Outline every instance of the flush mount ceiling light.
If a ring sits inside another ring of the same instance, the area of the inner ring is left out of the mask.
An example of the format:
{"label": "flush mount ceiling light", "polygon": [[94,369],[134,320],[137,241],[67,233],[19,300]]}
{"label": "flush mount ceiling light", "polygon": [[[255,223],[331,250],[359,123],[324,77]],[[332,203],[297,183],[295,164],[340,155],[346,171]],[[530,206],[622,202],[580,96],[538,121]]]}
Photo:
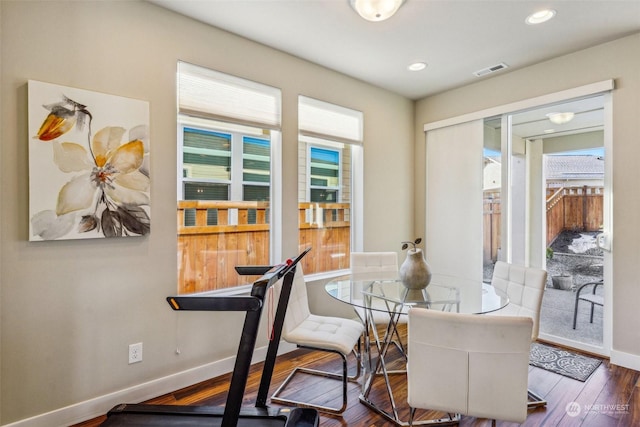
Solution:
{"label": "flush mount ceiling light", "polygon": [[556,11],[552,9],[545,9],[530,15],[526,18],[525,22],[530,25],[534,25],[546,22],[554,17],[556,13]]}
{"label": "flush mount ceiling light", "polygon": [[558,112],[554,113],[550,113],[546,115],[552,123],[557,124],[564,124],[572,120],[573,119],[575,114],[572,112]]}
{"label": "flush mount ceiling light", "polygon": [[349,0],[351,7],[363,18],[370,21],[376,22],[385,20],[393,16],[404,2],[406,0]]}
{"label": "flush mount ceiling light", "polygon": [[413,71],[420,71],[426,68],[427,66],[428,65],[424,62],[414,62],[407,67],[408,70]]}

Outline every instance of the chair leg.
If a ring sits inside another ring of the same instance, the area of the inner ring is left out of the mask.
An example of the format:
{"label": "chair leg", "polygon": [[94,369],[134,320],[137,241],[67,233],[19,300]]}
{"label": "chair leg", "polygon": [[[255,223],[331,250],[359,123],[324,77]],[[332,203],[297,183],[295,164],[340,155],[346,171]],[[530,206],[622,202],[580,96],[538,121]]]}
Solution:
{"label": "chair leg", "polygon": [[[576,329],[577,320],[578,308],[578,299],[576,299],[575,307],[574,311],[573,328],[574,329]],[[594,311],[595,304],[594,304],[590,302],[591,306],[590,311],[590,323],[593,323]]]}
{"label": "chair leg", "polygon": [[410,411],[408,423],[410,427],[414,426],[413,425],[413,422],[415,414],[416,408],[410,407]]}
{"label": "chair leg", "polygon": [[[342,370],[342,374],[301,367],[296,367],[289,375],[273,394],[271,398],[272,402],[316,409],[327,413],[339,415],[343,413],[347,406],[347,383],[358,379],[361,373],[360,341],[358,341],[358,351],[354,351],[356,358],[356,373],[350,377],[348,374],[348,368],[347,357],[348,356],[336,351],[303,346],[299,346],[299,348],[306,348],[314,350],[334,353],[340,356],[343,362]],[[286,388],[289,383],[298,372],[312,375],[321,376],[326,378],[342,380],[342,406],[338,408],[314,404],[281,397],[280,395]]]}
{"label": "chair leg", "polygon": [[[418,425],[431,425],[446,426],[459,425],[462,417],[462,415],[458,413],[447,413],[447,418],[433,419],[422,421],[418,421]],[[408,425],[409,427],[413,427],[415,420],[415,414],[417,408],[409,407],[409,418],[408,422],[400,425]]]}
{"label": "chair leg", "polygon": [[[359,377],[363,369],[362,346],[362,341],[362,337],[358,339],[357,346],[357,351],[353,351],[356,359],[356,373],[352,376],[347,376],[347,380],[355,382]],[[346,370],[344,375],[347,375]],[[346,356],[345,359],[346,361]]]}
{"label": "chair leg", "polygon": [[543,406],[546,406],[547,402],[540,396],[534,392],[530,390],[526,390],[528,391],[528,396],[530,400],[528,403],[528,408],[535,408]]}

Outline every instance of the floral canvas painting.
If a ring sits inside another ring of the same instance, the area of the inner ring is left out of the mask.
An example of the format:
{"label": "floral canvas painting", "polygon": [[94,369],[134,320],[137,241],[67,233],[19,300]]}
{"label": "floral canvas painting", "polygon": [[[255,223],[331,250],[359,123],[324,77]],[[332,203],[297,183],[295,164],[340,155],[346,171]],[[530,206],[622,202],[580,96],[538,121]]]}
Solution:
{"label": "floral canvas painting", "polygon": [[29,136],[29,191],[30,241],[140,236],[150,233],[149,112],[149,102],[30,80],[28,84]]}

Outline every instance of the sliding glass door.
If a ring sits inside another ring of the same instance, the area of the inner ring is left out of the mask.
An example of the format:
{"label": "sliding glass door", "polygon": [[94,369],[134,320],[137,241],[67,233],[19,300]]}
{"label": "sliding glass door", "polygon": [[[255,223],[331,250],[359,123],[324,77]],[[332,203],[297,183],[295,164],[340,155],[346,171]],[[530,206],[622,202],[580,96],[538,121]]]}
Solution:
{"label": "sliding glass door", "polygon": [[[611,229],[608,204],[610,183],[606,171],[605,94],[587,98],[570,100],[502,116],[500,121],[502,146],[502,212],[502,259],[517,264],[546,269],[549,276],[541,313],[540,337],[545,340],[601,354],[607,354],[605,342],[605,307],[596,304],[592,323],[590,314],[591,304],[583,302],[577,308],[575,303],[578,290],[585,284],[603,282],[595,288],[596,295],[605,304],[605,294],[610,284],[605,279],[605,273],[611,266],[611,251],[597,246],[607,241],[600,234]],[[580,291],[582,295],[594,292],[594,285],[588,285]],[[561,121],[557,117],[560,113],[565,114]],[[488,122],[496,126],[498,120]]]}
{"label": "sliding glass door", "polygon": [[[425,252],[434,272],[434,279],[444,282],[450,280],[465,284],[465,289],[476,289],[478,281],[490,281],[493,266],[497,260],[546,269],[549,275],[541,316],[541,339],[607,356],[611,348],[611,317],[613,246],[611,153],[613,149],[611,79],[424,125],[426,139]],[[602,283],[595,292],[602,298],[603,306],[595,305],[593,324],[590,318],[590,303],[580,303],[576,313],[576,298],[579,287],[588,281]],[[570,272],[568,267],[556,266],[561,259],[571,259],[578,269]],[[571,243],[578,248],[559,249],[567,233],[572,235]],[[560,291],[554,283],[559,280],[567,282],[568,289]],[[558,164],[565,165],[564,175],[557,177]]]}

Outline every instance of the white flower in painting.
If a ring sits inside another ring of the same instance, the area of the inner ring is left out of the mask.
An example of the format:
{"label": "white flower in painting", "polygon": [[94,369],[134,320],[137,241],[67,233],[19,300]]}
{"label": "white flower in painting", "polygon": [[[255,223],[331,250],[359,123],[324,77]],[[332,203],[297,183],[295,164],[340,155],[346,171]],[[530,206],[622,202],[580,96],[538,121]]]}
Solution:
{"label": "white flower in painting", "polygon": [[54,143],[54,161],[62,172],[87,172],[71,179],[59,192],[55,214],[60,215],[89,208],[94,202],[121,205],[141,206],[149,204],[148,188],[150,183],[149,177],[140,171],[144,158],[144,144],[140,138],[121,144],[125,129],[120,127],[107,127],[96,133],[91,144],[91,156],[82,145],[68,142]]}
{"label": "white flower in painting", "polygon": [[149,192],[150,182],[148,173],[143,172],[146,134],[146,126],[138,126],[130,131],[128,142],[121,143],[126,129],[119,127],[106,127],[96,133],[90,144],[90,151],[78,143],[68,142],[53,142],[54,162],[63,173],[79,173],[63,186],[58,194],[55,212],[44,211],[31,218],[35,233],[46,239],[70,232],[69,218],[76,218],[75,212],[83,214],[79,227],[81,233],[101,228],[106,237],[120,236],[129,233],[143,235],[149,233],[149,216],[141,206],[149,205]]}

